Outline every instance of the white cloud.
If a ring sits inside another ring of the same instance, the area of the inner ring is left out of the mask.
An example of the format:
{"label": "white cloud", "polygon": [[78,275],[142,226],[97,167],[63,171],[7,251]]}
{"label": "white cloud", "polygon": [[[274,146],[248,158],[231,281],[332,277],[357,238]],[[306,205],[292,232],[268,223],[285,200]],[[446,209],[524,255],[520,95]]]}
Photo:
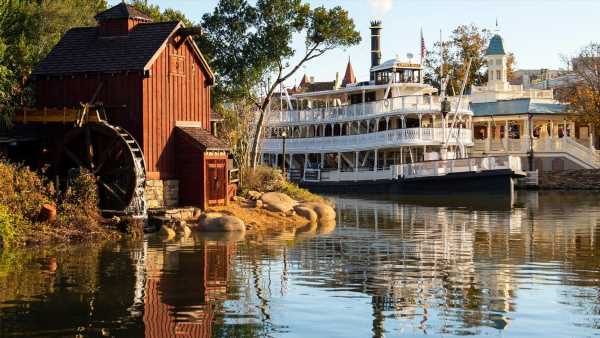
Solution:
{"label": "white cloud", "polygon": [[368,4],[371,11],[371,14],[376,18],[381,18],[388,12],[392,9],[393,4],[393,0],[368,0]]}

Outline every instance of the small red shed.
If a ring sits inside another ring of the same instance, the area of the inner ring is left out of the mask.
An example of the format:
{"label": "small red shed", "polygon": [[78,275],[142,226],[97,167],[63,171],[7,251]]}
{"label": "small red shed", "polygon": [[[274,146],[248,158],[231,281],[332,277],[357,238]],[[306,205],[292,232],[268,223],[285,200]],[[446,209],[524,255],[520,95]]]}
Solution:
{"label": "small red shed", "polygon": [[[147,183],[146,194],[149,207],[171,206],[182,203],[206,207],[209,201],[226,199],[206,196],[212,185],[206,179],[214,160],[227,163],[227,145],[211,135],[211,92],[214,76],[208,64],[193,39],[194,29],[186,28],[182,22],[153,22],[149,17],[130,5],[121,3],[95,16],[99,26],[75,28],[68,31],[50,53],[34,70],[36,104],[38,108],[79,108],[81,102],[89,102],[97,91],[96,102],[102,102],[105,108],[108,122],[126,129],[142,147],[145,159]],[[226,190],[227,181],[218,180],[214,189],[219,192]],[[176,132],[177,125],[185,126]]]}

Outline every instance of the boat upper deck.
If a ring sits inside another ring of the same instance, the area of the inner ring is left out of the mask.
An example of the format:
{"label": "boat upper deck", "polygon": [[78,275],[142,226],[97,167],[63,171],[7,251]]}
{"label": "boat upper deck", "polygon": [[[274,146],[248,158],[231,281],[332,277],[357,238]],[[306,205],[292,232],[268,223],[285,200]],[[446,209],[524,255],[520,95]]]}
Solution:
{"label": "boat upper deck", "polygon": [[[268,123],[271,126],[313,124],[318,122],[327,123],[351,121],[397,115],[415,114],[419,115],[430,114],[440,114],[441,110],[441,102],[439,96],[425,95],[410,95],[359,103],[340,105],[335,105],[316,108],[306,108],[273,112],[269,118]],[[469,105],[468,99],[464,96],[458,108],[459,102],[458,97],[452,97],[448,99],[451,103],[451,115],[457,112],[461,115],[473,116],[473,112],[468,109]]]}

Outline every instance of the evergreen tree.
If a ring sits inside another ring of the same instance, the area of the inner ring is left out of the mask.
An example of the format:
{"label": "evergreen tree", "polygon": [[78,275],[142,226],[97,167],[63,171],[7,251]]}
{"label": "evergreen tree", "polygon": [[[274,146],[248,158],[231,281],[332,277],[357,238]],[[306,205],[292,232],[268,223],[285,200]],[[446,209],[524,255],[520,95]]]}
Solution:
{"label": "evergreen tree", "polygon": [[33,69],[49,52],[64,34],[68,30],[74,27],[95,25],[94,16],[100,11],[106,9],[106,0],[0,0],[0,124],[5,127],[9,124],[11,113],[24,105],[32,103],[32,91],[28,84],[28,80]]}

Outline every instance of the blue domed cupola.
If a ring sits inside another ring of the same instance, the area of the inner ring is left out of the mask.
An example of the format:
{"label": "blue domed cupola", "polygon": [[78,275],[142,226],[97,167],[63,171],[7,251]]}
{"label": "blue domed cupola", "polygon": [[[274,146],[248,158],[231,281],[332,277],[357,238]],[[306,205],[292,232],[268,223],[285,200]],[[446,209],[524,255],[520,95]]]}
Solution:
{"label": "blue domed cupola", "polygon": [[491,55],[506,55],[504,48],[503,41],[502,37],[500,35],[496,34],[491,39],[488,47],[486,51],[486,56]]}
{"label": "blue domed cupola", "polygon": [[485,54],[485,58],[488,69],[488,89],[495,91],[505,91],[509,89],[509,84],[507,78],[507,64],[508,56],[505,51],[502,37],[496,33],[491,39]]}

